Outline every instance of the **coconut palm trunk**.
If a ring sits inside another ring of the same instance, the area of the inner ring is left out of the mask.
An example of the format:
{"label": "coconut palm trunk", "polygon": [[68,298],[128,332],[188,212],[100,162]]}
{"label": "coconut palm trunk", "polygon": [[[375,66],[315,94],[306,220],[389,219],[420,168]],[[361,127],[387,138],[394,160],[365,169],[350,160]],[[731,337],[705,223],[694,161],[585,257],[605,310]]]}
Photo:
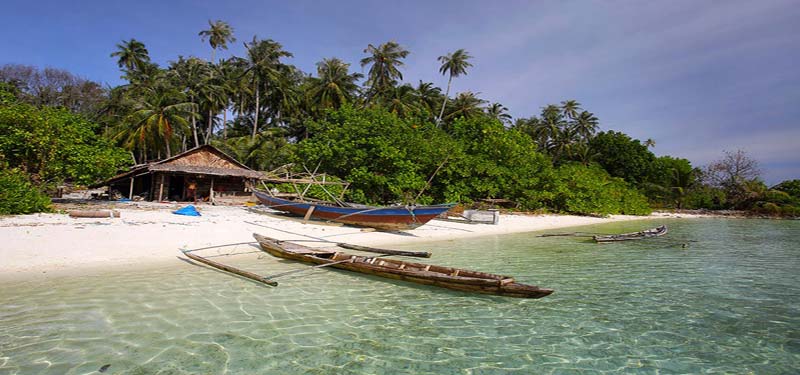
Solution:
{"label": "coconut palm trunk", "polygon": [[259,109],[259,89],[257,84],[255,87],[255,115],[253,127],[253,130],[251,139],[254,140],[257,132],[258,127]]}
{"label": "coconut palm trunk", "polygon": [[[197,147],[199,146],[199,141],[197,131],[195,114],[193,110],[191,117],[191,122],[194,141],[194,146]],[[193,107],[195,106],[194,99],[193,95],[192,97],[191,95],[191,103]]]}
{"label": "coconut palm trunk", "polygon": [[209,144],[213,130],[213,113],[211,108],[209,108],[208,113],[208,126],[205,138],[205,144]]}
{"label": "coconut palm trunk", "polygon": [[224,140],[227,139],[227,107],[224,111],[223,109],[223,138]]}
{"label": "coconut palm trunk", "polygon": [[445,108],[449,95],[449,91],[451,87],[452,77],[452,73],[449,77],[446,91],[441,109],[439,117],[437,119],[436,123],[437,125],[441,122]]}

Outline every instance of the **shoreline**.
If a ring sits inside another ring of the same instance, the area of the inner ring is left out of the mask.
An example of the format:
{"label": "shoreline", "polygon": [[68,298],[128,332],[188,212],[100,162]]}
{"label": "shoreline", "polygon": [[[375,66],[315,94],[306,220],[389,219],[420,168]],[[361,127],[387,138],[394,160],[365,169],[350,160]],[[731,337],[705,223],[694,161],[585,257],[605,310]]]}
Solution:
{"label": "shoreline", "polygon": [[[4,242],[0,249],[0,280],[75,274],[100,270],[117,269],[182,262],[179,250],[253,241],[252,232],[284,240],[317,239],[371,246],[419,243],[485,236],[531,232],[605,223],[651,219],[709,217],[705,215],[661,213],[645,216],[614,215],[607,218],[565,215],[540,215],[502,214],[499,225],[483,224],[468,224],[434,220],[415,230],[399,233],[391,233],[366,230],[360,228],[317,223],[304,224],[301,220],[270,213],[259,213],[254,210],[239,206],[198,206],[203,216],[193,217],[171,214],[180,205],[153,203],[130,203],[113,206],[122,213],[120,218],[76,219],[64,214],[38,214],[0,217],[0,241]],[[303,245],[324,247],[332,244],[308,242]]]}

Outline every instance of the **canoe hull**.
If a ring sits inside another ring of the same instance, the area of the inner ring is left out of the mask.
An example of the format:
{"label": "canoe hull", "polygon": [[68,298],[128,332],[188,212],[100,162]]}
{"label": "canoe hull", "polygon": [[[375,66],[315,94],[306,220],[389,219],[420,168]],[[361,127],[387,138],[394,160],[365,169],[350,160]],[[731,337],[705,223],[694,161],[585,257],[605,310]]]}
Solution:
{"label": "canoe hull", "polygon": [[365,208],[345,207],[338,207],[310,202],[298,202],[274,197],[260,191],[254,191],[256,196],[262,204],[270,208],[299,216],[305,216],[313,206],[310,217],[315,219],[338,222],[351,225],[370,227],[385,230],[404,230],[413,229],[421,226],[452,207],[451,204],[430,206],[398,207],[369,207]]}
{"label": "canoe hull", "polygon": [[[322,251],[318,251],[302,246],[279,241],[255,234],[254,236],[260,244],[262,250],[277,257],[315,264],[322,264],[333,263],[349,257],[355,257],[353,262],[333,264],[330,267],[397,280],[438,287],[465,292],[471,292],[520,298],[540,298],[551,294],[553,290],[514,282],[510,277],[479,272],[382,258],[365,258],[347,254]],[[320,256],[328,255],[336,258],[329,259]],[[368,259],[375,259],[374,263],[370,264]],[[431,271],[424,271],[425,267],[430,267]],[[460,274],[465,276],[452,276]]]}
{"label": "canoe hull", "polygon": [[662,224],[662,226],[647,230],[638,232],[614,235],[596,236],[593,237],[593,240],[598,243],[614,242],[634,240],[644,239],[648,238],[659,237],[667,234],[668,230],[666,226]]}

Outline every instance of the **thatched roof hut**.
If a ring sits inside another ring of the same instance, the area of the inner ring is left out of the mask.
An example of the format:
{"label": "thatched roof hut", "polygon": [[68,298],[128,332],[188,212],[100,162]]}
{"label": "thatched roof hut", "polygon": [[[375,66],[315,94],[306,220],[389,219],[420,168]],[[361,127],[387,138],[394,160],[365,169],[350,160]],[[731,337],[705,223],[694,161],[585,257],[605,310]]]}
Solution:
{"label": "thatched roof hut", "polygon": [[253,183],[264,175],[262,173],[251,169],[211,145],[203,145],[161,161],[133,166],[127,171],[90,187],[108,186],[110,190],[115,190],[130,198],[138,196],[148,200],[203,201],[217,202],[224,201],[239,201],[250,197]]}

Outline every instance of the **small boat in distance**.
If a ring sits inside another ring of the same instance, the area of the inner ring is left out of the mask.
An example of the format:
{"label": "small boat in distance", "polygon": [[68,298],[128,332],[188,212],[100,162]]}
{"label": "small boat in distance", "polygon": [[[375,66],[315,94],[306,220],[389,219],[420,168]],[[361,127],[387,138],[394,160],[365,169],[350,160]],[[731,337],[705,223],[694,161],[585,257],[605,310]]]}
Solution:
{"label": "small boat in distance", "polygon": [[598,243],[611,242],[634,240],[663,236],[663,235],[667,234],[667,228],[665,225],[661,225],[661,226],[654,228],[638,232],[629,233],[613,235],[597,235],[593,236],[593,240]]}
{"label": "small boat in distance", "polygon": [[330,202],[303,199],[293,200],[280,198],[259,190],[254,190],[254,193],[260,202],[266,207],[296,215],[303,216],[307,219],[312,218],[359,226],[368,227],[384,230],[404,230],[413,229],[423,225],[440,214],[452,208],[455,204],[446,204],[427,206],[387,206],[379,207],[347,203],[340,205]]}
{"label": "small boat in distance", "polygon": [[512,277],[461,269],[384,258],[388,255],[374,257],[353,255],[341,252],[320,250],[255,234],[254,238],[258,241],[262,250],[276,257],[321,265],[328,264],[332,267],[361,273],[445,288],[459,291],[480,293],[521,298],[540,298],[551,294],[554,290],[518,283]]}

